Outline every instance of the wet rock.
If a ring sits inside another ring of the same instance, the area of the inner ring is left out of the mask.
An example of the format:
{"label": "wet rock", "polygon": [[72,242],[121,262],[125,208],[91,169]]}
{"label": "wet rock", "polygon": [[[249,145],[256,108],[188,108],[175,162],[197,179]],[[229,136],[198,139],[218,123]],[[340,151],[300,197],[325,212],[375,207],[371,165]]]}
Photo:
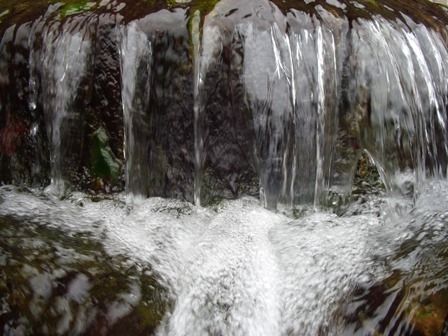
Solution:
{"label": "wet rock", "polygon": [[121,169],[121,165],[120,161],[116,158],[110,146],[109,138],[104,128],[100,128],[95,132],[93,134],[92,139],[93,145],[91,146],[92,170],[92,174],[97,177],[109,183],[113,183],[115,181],[119,178]]}
{"label": "wet rock", "polygon": [[[446,317],[448,313],[448,284],[447,279],[448,261],[446,231],[438,231],[436,223],[446,226],[446,219],[438,214],[432,216],[426,212],[414,212],[411,223],[412,231],[399,247],[388,257],[382,260],[386,273],[383,278],[376,281],[368,280],[364,283],[356,285],[352,293],[336,315],[346,333],[355,333],[361,330],[373,335],[443,335]],[[428,222],[432,222],[430,230]],[[441,232],[445,233],[438,237]]]}
{"label": "wet rock", "polygon": [[0,218],[0,330],[2,334],[72,334],[95,335],[120,335],[124,334],[143,335],[153,334],[170,305],[166,290],[160,286],[149,267],[137,265],[122,256],[109,256],[95,239],[81,234],[71,235],[51,228],[28,224],[26,220],[20,221],[7,218]]}
{"label": "wet rock", "polygon": [[90,103],[85,118],[86,128],[82,159],[82,178],[77,182],[83,190],[88,190],[98,177],[102,178],[106,176],[99,176],[95,170],[95,162],[101,161],[101,156],[97,158],[97,141],[96,132],[101,129],[107,134],[108,139],[107,144],[109,155],[119,166],[112,174],[108,173],[106,178],[103,182],[109,191],[119,191],[124,189],[123,180],[124,169],[123,136],[123,117],[121,97],[121,80],[120,76],[119,37],[117,30],[120,18],[113,10],[105,10],[98,14],[94,37],[94,50],[95,56],[89,70],[91,78]]}

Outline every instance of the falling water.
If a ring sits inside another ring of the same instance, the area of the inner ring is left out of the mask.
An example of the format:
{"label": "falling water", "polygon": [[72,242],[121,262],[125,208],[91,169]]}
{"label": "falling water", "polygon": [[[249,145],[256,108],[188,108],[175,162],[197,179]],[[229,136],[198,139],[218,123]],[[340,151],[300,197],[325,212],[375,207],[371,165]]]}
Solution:
{"label": "falling water", "polygon": [[[371,154],[389,187],[394,190],[393,175],[411,169],[423,180],[426,175],[443,174],[445,167],[437,167],[446,160],[445,122],[442,86],[436,90],[431,82],[433,77],[432,72],[442,70],[442,64],[436,65],[441,59],[441,41],[433,41],[430,34],[414,35],[400,24],[394,24],[379,17],[374,20],[358,20],[348,35],[348,21],[326,13],[323,20],[298,11],[292,11],[285,18],[276,10],[272,13],[266,12],[263,24],[250,16],[238,15],[234,18],[224,16],[235,4],[222,1],[204,21],[204,28],[200,28],[199,12],[192,16],[193,102],[194,136],[195,146],[192,154],[195,165],[195,202],[199,205],[202,197],[201,186],[208,177],[205,171],[206,162],[210,159],[207,144],[210,140],[207,119],[212,117],[207,105],[210,98],[205,83],[215,70],[214,65],[223,61],[224,51],[240,40],[245,51],[241,62],[229,65],[231,69],[241,67],[247,106],[251,114],[255,137],[247,140],[253,143],[256,169],[259,179],[261,197],[267,206],[275,208],[278,202],[292,204],[311,202],[316,206],[325,201],[328,190],[348,190],[351,183],[344,175],[351,176],[361,150],[366,149]],[[421,42],[435,50],[436,60],[427,60],[421,50]],[[344,135],[352,143],[340,143],[335,140],[340,133]],[[140,158],[143,168],[155,162],[144,162],[144,152]],[[440,149],[436,144],[436,137],[443,139]],[[231,92],[239,89],[229,82]],[[392,115],[384,116],[385,110],[392,110]],[[342,83],[343,78],[352,78],[348,83]],[[416,144],[425,138],[426,144]],[[400,43],[391,41],[393,35]],[[426,86],[418,85],[421,80]],[[390,120],[396,125],[391,127]],[[204,31],[202,40],[200,31]]]}
{"label": "falling water", "polygon": [[[360,134],[363,144],[372,154],[384,176],[386,183],[390,188],[395,188],[393,178],[396,173],[410,169],[414,171],[417,185],[428,175],[427,169],[433,170],[437,175],[446,168],[438,166],[444,165],[446,153],[445,143],[446,113],[440,113],[447,92],[445,88],[439,86],[440,97],[436,98],[433,80],[429,73],[429,68],[420,43],[428,43],[433,46],[437,45],[441,46],[439,37],[428,35],[416,35],[379,18],[375,21],[362,21],[356,28],[353,37],[354,53],[353,57],[358,59],[358,65],[353,73],[361,88],[358,92],[361,96],[350,98],[354,110],[359,109],[359,105],[366,104],[370,109],[370,116],[359,116],[368,123],[367,128]],[[445,48],[435,53],[446,52]],[[422,42],[418,41],[417,36],[422,37]],[[437,67],[445,66],[441,61]],[[438,149],[438,143],[442,144]]]}
{"label": "falling water", "polygon": [[295,90],[298,92],[293,92],[295,97],[294,126],[294,159],[292,168],[291,199],[293,202],[296,197],[296,193],[300,194],[297,198],[299,202],[309,202],[313,200],[315,188],[316,162],[316,155],[315,138],[308,136],[314,132],[316,125],[316,115],[313,111],[314,100],[313,97],[317,97],[314,92],[314,88],[312,82],[316,72],[315,54],[315,43],[311,18],[305,15],[300,15],[297,22],[301,22],[300,28],[295,29],[296,32],[291,32],[292,51],[294,68],[294,74]]}
{"label": "falling water", "polygon": [[[435,285],[446,288],[445,278],[425,264],[424,256],[446,240],[447,217],[446,212],[448,149],[448,51],[445,16],[433,14],[434,21],[409,14],[399,1],[377,2],[325,1],[290,4],[265,0],[221,0],[209,8],[196,0],[169,5],[140,11],[130,1],[124,6],[104,2],[98,12],[88,11],[86,22],[57,11],[58,5],[30,24],[27,102],[31,117],[17,126],[9,97],[0,91],[0,111],[9,110],[0,130],[0,169],[15,167],[37,127],[40,111],[47,129],[51,190],[61,197],[66,190],[71,162],[80,166],[88,193],[109,191],[103,185],[116,183],[115,192],[122,187],[112,177],[96,175],[92,164],[94,131],[108,127],[121,144],[118,154],[122,154],[124,195],[117,191],[108,199],[92,201],[86,193],[71,193],[63,200],[35,189],[24,193],[10,186],[0,188],[0,219],[12,217],[32,227],[48,226],[72,235],[87,231],[95,241],[101,241],[110,256],[129,256],[131,265],[148,265],[169,295],[170,305],[155,331],[161,335],[333,335],[381,330],[386,335],[412,330],[404,299],[393,305],[386,300],[398,300],[387,282],[398,272],[415,283],[412,271],[427,267],[429,288],[408,297],[424,303]],[[381,178],[372,195],[351,195],[355,173],[361,154],[366,153]],[[102,82],[116,87],[116,105],[95,96],[95,65],[101,52]],[[12,57],[13,29],[2,38],[0,57]],[[371,292],[379,291],[376,284],[384,290],[374,313],[370,309]],[[100,105],[118,113],[110,121],[91,107]],[[99,43],[105,22],[112,22],[107,29],[116,42]],[[73,154],[75,135],[82,138],[82,160]],[[12,79],[1,74],[0,87],[14,90]],[[131,306],[142,297],[137,289],[127,304]],[[100,143],[99,153],[110,152],[109,144]],[[126,202],[132,195],[141,196],[139,202]],[[10,64],[0,59],[2,72]],[[1,183],[12,183],[4,176]]]}
{"label": "falling water", "polygon": [[[32,59],[38,61],[33,65],[40,68],[31,72],[30,86],[34,88],[37,79],[32,76],[38,70],[41,74],[42,101],[44,108],[44,114],[47,121],[47,131],[51,145],[50,153],[51,157],[51,181],[50,190],[58,195],[62,195],[66,189],[64,173],[65,169],[64,157],[68,154],[63,145],[70,136],[70,128],[79,123],[80,113],[76,106],[76,101],[83,76],[87,69],[88,56],[90,48],[90,44],[85,31],[71,32],[72,26],[71,21],[64,24],[58,22],[52,22],[45,26],[42,33],[42,40],[43,48],[36,52],[36,55],[31,54]],[[30,103],[34,109],[36,104],[35,98],[31,97]]]}
{"label": "falling water", "polygon": [[201,189],[203,162],[203,140],[201,130],[201,113],[203,108],[200,94],[203,84],[201,74],[201,63],[200,52],[201,54],[200,45],[200,12],[196,11],[193,15],[191,22],[192,30],[194,70],[194,145],[195,172],[194,181],[194,204],[200,206],[201,202]]}
{"label": "falling water", "polygon": [[[401,20],[389,20],[386,15],[373,15],[352,20],[314,5],[314,13],[292,9],[285,12],[267,0],[242,5],[232,0],[222,0],[202,21],[200,10],[193,11],[189,20],[184,9],[164,10],[118,24],[121,79],[122,120],[124,131],[124,182],[127,192],[143,195],[181,196],[199,204],[215,198],[258,194],[267,207],[274,208],[280,203],[293,207],[300,204],[326,205],[328,194],[349,194],[355,166],[361,152],[368,151],[390,191],[401,190],[394,179],[401,174],[413,175],[416,188],[429,176],[445,176],[448,162],[447,105],[448,86],[445,79],[448,69],[444,37],[435,30],[406,16]],[[65,158],[72,149],[68,135],[77,127],[88,133],[81,110],[88,107],[89,82],[95,81],[89,69],[97,51],[90,44],[97,38],[92,31],[101,25],[92,19],[55,19],[57,5],[33,23],[29,40],[29,108],[33,116],[30,134],[38,133],[39,125],[36,121],[40,106],[43,110],[50,145],[51,185],[61,193],[67,176]],[[154,43],[165,49],[168,57],[162,58]],[[345,6],[332,1],[331,5],[346,11]],[[169,127],[181,114],[185,120]],[[87,159],[83,158],[83,170],[89,170]],[[172,96],[175,90],[183,90],[182,95]],[[174,23],[184,23],[185,27],[174,27]],[[188,64],[182,64],[182,57],[188,57]],[[107,124],[109,120],[99,120],[100,124]],[[218,110],[218,102],[226,109]],[[358,4],[356,11],[366,7]]]}
{"label": "falling water", "polygon": [[121,68],[121,95],[123,112],[125,167],[125,188],[128,195],[182,197],[193,200],[194,159],[189,158],[194,156],[194,105],[192,101],[194,96],[192,67],[185,59],[188,48],[188,34],[184,10],[179,9],[171,11],[164,10],[125,24],[120,24],[118,29],[121,40],[119,47]]}
{"label": "falling water", "polygon": [[283,168],[288,158],[287,128],[292,114],[290,94],[290,82],[289,56],[284,39],[280,39],[281,35],[279,26],[274,25],[266,30],[257,31],[254,24],[250,24],[245,27],[238,28],[244,36],[245,42],[244,72],[246,89],[254,119],[260,176],[260,186],[265,204],[269,207],[275,207],[281,194],[281,188],[288,178]]}
{"label": "falling water", "polygon": [[150,93],[152,54],[151,42],[148,37],[139,27],[138,22],[133,22],[122,29],[121,56],[122,92],[122,101],[123,107],[125,136],[124,137],[125,157],[126,161],[125,178],[126,190],[135,194],[146,196],[148,193],[147,181],[149,180],[148,175],[149,163],[147,143],[139,140],[144,139],[148,139],[148,120],[147,116]]}

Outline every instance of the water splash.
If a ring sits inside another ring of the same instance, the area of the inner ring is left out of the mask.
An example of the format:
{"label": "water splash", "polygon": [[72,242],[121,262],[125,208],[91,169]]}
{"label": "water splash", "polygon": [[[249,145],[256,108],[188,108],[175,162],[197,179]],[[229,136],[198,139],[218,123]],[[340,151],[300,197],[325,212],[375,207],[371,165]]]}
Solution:
{"label": "water splash", "polygon": [[[63,229],[66,233],[88,232],[102,242],[110,255],[126,253],[140,264],[151,266],[176,303],[172,312],[168,313],[158,331],[160,335],[179,335],[216,333],[242,335],[278,335],[337,334],[340,330],[339,309],[357,286],[367,286],[390,276],[390,259],[402,270],[411,270],[420,260],[414,253],[402,255],[400,248],[417,238],[421,241],[414,250],[420,255],[446,237],[446,197],[447,186],[445,181],[431,181],[422,191],[414,207],[409,199],[392,198],[383,200],[384,208],[377,213],[365,208],[357,215],[338,216],[321,211],[295,220],[265,209],[256,199],[248,198],[222,203],[213,209],[199,208],[185,202],[152,198],[129,206],[120,200],[93,202],[80,193],[64,201],[44,195],[17,192],[11,186],[0,189],[0,216],[12,216],[24,224],[28,222]],[[391,212],[386,211],[388,202],[395,210]]]}

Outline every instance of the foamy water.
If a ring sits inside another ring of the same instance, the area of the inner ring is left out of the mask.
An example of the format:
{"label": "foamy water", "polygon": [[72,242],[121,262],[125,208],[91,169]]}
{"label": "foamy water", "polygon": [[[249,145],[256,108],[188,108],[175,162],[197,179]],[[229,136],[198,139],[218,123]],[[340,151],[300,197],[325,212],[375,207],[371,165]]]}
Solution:
{"label": "foamy water", "polygon": [[[162,282],[170,291],[174,304],[173,310],[167,313],[158,333],[162,335],[311,335],[334,332],[333,316],[342,302],[357,284],[365,284],[380,280],[387,275],[386,261],[406,239],[412,237],[417,228],[423,225],[433,233],[421,241],[422,246],[445,236],[447,189],[446,183],[437,182],[428,186],[412,208],[410,200],[386,199],[380,216],[374,211],[361,211],[360,215],[339,217],[331,213],[319,212],[296,219],[264,209],[256,199],[248,198],[223,202],[214,208],[199,208],[185,202],[155,198],[125,203],[125,198],[92,202],[85,195],[75,194],[63,201],[35,192],[18,192],[14,187],[3,187],[0,191],[0,216],[14,216],[26,222],[58,227],[68,234],[81,231],[88,232],[102,241],[109,254],[125,253],[137,262],[150,264]],[[410,257],[401,261],[403,267],[411,267],[417,261]]]}

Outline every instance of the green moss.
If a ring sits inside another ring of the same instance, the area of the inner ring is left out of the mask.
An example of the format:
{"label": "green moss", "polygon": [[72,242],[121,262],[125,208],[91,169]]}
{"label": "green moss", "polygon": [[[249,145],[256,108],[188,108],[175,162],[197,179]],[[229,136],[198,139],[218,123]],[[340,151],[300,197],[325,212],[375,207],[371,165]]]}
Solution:
{"label": "green moss", "polygon": [[61,6],[58,10],[58,14],[62,17],[79,14],[93,9],[97,7],[97,2],[90,1],[86,0],[65,0],[63,1],[53,1],[53,3],[59,3],[62,5]]}
{"label": "green moss", "polygon": [[190,9],[191,13],[195,13],[197,10],[203,16],[204,16],[210,13],[214,8],[219,1],[220,0],[197,0],[193,2],[192,2],[190,6]]}
{"label": "green moss", "polygon": [[120,172],[121,165],[119,161],[114,154],[110,146],[109,138],[105,129],[100,127],[92,134],[91,160],[92,174],[97,177],[102,178],[113,181],[117,179]]}
{"label": "green moss", "polygon": [[7,16],[10,12],[10,10],[8,9],[5,10],[0,13],[0,22],[1,22],[3,17]]}
{"label": "green moss", "polygon": [[176,1],[174,0],[166,0],[166,5],[169,7],[176,7],[178,5]]}
{"label": "green moss", "polygon": [[364,3],[369,4],[373,6],[378,6],[378,1],[376,0],[363,0]]}

